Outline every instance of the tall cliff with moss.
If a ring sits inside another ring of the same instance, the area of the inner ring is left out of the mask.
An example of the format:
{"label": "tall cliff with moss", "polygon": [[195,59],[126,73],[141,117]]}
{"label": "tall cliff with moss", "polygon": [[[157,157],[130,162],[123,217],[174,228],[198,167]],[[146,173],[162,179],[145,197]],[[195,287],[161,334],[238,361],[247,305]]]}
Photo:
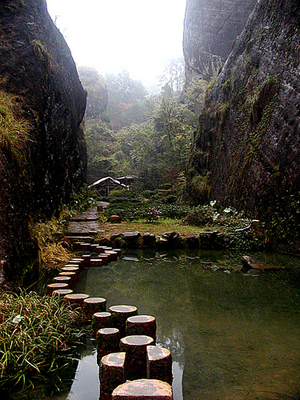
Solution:
{"label": "tall cliff with moss", "polygon": [[200,117],[191,158],[188,191],[194,202],[205,202],[211,199],[219,200],[224,204],[231,204],[247,211],[249,215],[263,219],[284,240],[289,232],[299,236],[300,194],[300,111],[299,105],[300,95],[300,4],[298,0],[260,0],[257,4],[243,31],[236,41],[232,51],[216,79],[208,89],[204,106]]}
{"label": "tall cliff with moss", "polygon": [[184,23],[183,47],[185,62],[185,72],[187,83],[189,83],[195,78],[202,78],[209,79],[216,74],[227,58],[231,51],[234,41],[244,28],[249,16],[258,0],[187,0]]}
{"label": "tall cliff with moss", "polygon": [[50,215],[62,205],[70,200],[72,193],[82,185],[86,178],[86,146],[82,126],[86,102],[86,95],[79,80],[75,64],[70,51],[63,37],[50,18],[45,0],[2,0],[0,8],[0,184],[0,257],[7,260],[6,271],[8,278],[21,274],[22,266],[35,251],[28,230],[28,220],[38,213]]}

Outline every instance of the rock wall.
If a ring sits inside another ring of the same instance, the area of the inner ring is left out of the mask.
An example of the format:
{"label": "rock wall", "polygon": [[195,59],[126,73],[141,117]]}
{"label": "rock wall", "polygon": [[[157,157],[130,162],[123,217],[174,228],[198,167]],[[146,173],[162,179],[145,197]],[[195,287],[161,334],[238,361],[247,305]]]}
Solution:
{"label": "rock wall", "polygon": [[234,41],[244,28],[248,18],[258,0],[187,0],[184,25],[184,29],[183,46],[185,62],[185,71],[187,84],[195,77],[208,79],[217,74],[218,70],[222,66],[232,49]]}
{"label": "rock wall", "polygon": [[[12,168],[12,160],[9,154],[1,149],[0,160],[1,202],[2,208],[0,224],[1,244],[0,253],[16,263],[20,262],[23,245],[19,239],[17,226],[11,226],[9,221],[18,221],[28,239],[28,216],[33,212],[40,212],[49,216],[62,204],[70,200],[72,192],[80,187],[86,179],[86,146],[82,126],[86,102],[86,95],[81,85],[71,53],[63,37],[53,23],[47,11],[47,6],[45,0],[2,0],[0,8],[0,90],[17,95],[22,103],[23,115],[31,124],[31,135],[26,154],[26,167],[22,169]],[[2,211],[9,210],[9,214]]]}
{"label": "rock wall", "polygon": [[191,160],[189,182],[189,193],[196,201],[219,200],[224,204],[230,204],[244,209],[251,215],[271,222],[283,236],[288,228],[293,228],[297,233],[299,225],[300,195],[300,111],[299,106],[300,92],[300,4],[297,0],[260,0],[257,5],[240,37],[236,41],[233,50],[207,96],[204,108],[200,116],[200,122],[196,136]]}

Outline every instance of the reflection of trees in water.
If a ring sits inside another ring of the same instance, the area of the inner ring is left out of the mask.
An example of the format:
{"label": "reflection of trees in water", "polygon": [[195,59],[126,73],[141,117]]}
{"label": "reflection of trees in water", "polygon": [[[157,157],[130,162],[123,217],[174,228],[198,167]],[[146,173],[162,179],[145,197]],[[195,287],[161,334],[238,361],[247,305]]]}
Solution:
{"label": "reflection of trees in water", "polygon": [[275,391],[289,394],[297,388],[295,374],[299,369],[296,354],[300,354],[299,287],[295,283],[299,277],[295,272],[281,271],[261,273],[256,276],[245,276],[239,272],[225,274],[223,270],[213,271],[208,265],[223,266],[226,270],[234,260],[233,256],[215,253],[210,257],[209,253],[200,252],[192,257],[192,253],[180,253],[154,252],[149,255],[133,251],[132,256],[139,258],[140,262],[118,261],[100,269],[88,269],[84,288],[79,289],[93,296],[106,297],[108,306],[118,304],[137,305],[140,314],[147,314],[155,316],[157,321],[157,340],[159,344],[171,350],[173,360],[179,363],[184,372],[183,386],[185,398],[192,400],[200,398],[245,399],[248,392],[258,396],[267,387]]}

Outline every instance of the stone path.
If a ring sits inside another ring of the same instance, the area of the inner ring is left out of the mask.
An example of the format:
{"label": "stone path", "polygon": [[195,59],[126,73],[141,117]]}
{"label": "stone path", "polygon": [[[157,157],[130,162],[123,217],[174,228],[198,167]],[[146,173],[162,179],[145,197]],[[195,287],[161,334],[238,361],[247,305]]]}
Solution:
{"label": "stone path", "polygon": [[66,234],[70,239],[74,238],[83,237],[87,238],[93,236],[99,232],[104,232],[100,228],[99,219],[99,215],[98,210],[96,206],[84,212],[71,218],[69,222]]}

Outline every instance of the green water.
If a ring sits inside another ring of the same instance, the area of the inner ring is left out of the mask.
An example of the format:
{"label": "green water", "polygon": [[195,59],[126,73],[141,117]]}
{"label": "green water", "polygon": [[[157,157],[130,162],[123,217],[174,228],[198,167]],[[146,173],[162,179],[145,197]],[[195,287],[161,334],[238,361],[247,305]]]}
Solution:
{"label": "green water", "polygon": [[[174,400],[192,400],[297,399],[300,395],[300,260],[292,257],[257,255],[261,260],[287,267],[282,270],[246,273],[239,271],[241,254],[212,252],[176,253],[148,253],[137,252],[123,255],[120,260],[100,268],[90,268],[83,271],[75,291],[106,298],[108,307],[119,304],[136,305],[140,314],[155,315],[157,322],[157,342],[171,350],[173,359],[174,390]],[[99,398],[99,384],[94,343],[90,340],[88,349],[82,354],[68,400],[90,400]],[[133,259],[123,261],[123,257]]]}

